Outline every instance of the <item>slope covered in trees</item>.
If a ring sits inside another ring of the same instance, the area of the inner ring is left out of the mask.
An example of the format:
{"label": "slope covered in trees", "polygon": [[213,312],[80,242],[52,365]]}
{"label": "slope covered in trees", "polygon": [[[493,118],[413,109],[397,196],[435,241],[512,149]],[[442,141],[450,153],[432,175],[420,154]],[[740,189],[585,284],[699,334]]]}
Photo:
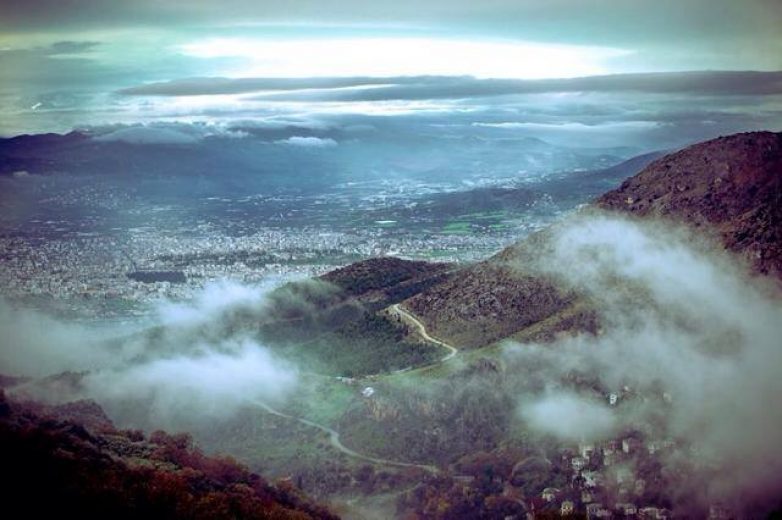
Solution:
{"label": "slope covered in trees", "polygon": [[[0,467],[3,475],[0,493],[5,511],[23,511],[28,518],[130,519],[136,518],[195,519],[226,518],[269,519],[333,519],[338,518],[324,508],[310,502],[288,482],[273,485],[229,458],[209,457],[193,446],[192,440],[188,434],[170,435],[159,430],[147,437],[139,431],[118,431],[109,425],[96,405],[87,403],[71,404],[65,409],[11,402],[0,392]],[[88,430],[80,424],[61,416],[96,415],[99,431]]]}

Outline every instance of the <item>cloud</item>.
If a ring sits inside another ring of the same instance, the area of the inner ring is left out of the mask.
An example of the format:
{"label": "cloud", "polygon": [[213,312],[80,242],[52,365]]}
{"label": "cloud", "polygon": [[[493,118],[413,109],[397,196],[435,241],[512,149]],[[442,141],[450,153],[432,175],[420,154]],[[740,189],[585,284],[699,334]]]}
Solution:
{"label": "cloud", "polygon": [[92,41],[60,41],[52,44],[43,50],[49,55],[54,56],[80,54],[88,52],[100,45],[100,42]]}
{"label": "cloud", "polygon": [[[529,76],[528,59],[504,59],[488,51],[485,59],[456,52],[456,60],[424,60],[416,44],[408,45],[410,60],[398,54],[400,42],[414,40],[435,46],[450,40],[492,48],[536,46],[557,52],[557,48],[594,49],[596,45],[620,51],[622,55],[597,55],[598,66],[585,69],[586,61],[576,59],[573,66],[552,67],[555,60],[547,60],[532,52],[529,57],[541,74],[578,75],[615,72],[681,71],[697,69],[779,71],[782,67],[782,41],[778,37],[782,11],[777,0],[690,0],[657,2],[552,0],[544,5],[535,0],[502,0],[485,3],[437,0],[422,5],[411,0],[385,5],[355,0],[341,0],[325,10],[312,0],[297,0],[280,5],[266,1],[231,0],[225,5],[208,0],[176,4],[147,1],[111,3],[6,0],[0,4],[0,25],[6,34],[0,47],[0,95],[3,99],[3,133],[59,131],[97,122],[139,120],[176,115],[189,118],[206,114],[206,106],[183,107],[179,104],[131,105],[126,96],[112,94],[127,86],[123,93],[150,96],[183,96],[269,93],[275,84],[285,90],[267,101],[282,101],[467,99],[522,95],[530,89],[516,86],[438,86],[396,78],[392,84],[382,85],[374,78],[303,80],[235,78],[239,76],[335,75],[330,59],[318,60],[310,42],[386,40],[387,55],[407,69],[391,68],[370,49],[348,47],[362,56],[361,64],[342,53],[331,53],[344,67],[341,76],[472,73],[485,76]],[[273,40],[295,49],[308,67],[295,66],[290,55],[274,54],[254,59],[254,54],[216,58],[214,48],[203,57],[184,55],[183,50],[228,40],[254,42],[262,50]],[[778,92],[778,87],[759,76],[738,73],[734,85],[697,81],[705,95],[722,95],[731,89],[740,94]],[[29,96],[56,92],[89,97],[89,108],[70,112],[30,111]],[[253,118],[260,113],[244,99],[227,99],[221,109]],[[557,91],[580,92],[568,86],[555,86]],[[633,92],[645,91],[643,78]],[[407,67],[420,58],[422,66]],[[669,92],[658,84],[654,92]],[[323,92],[301,92],[299,87]]]}
{"label": "cloud", "polygon": [[156,82],[118,90],[119,94],[131,96],[179,96],[224,95],[268,91],[315,89],[332,89],[371,85],[380,85],[388,82],[387,78],[355,77],[309,78],[233,78],[208,77],[204,78],[186,78],[162,82]]}
{"label": "cloud", "polygon": [[228,340],[217,346],[206,344],[195,346],[201,353],[197,355],[180,355],[152,360],[138,364],[90,373],[84,379],[84,392],[101,403],[110,411],[122,410],[129,402],[138,401],[141,407],[148,408],[148,415],[153,423],[175,424],[184,421],[195,422],[232,416],[239,408],[253,401],[279,401],[294,388],[298,380],[297,372],[292,366],[278,359],[266,348],[253,341],[232,341]]}
{"label": "cloud", "polygon": [[91,41],[59,41],[49,45],[19,48],[17,47],[0,50],[0,69],[2,69],[2,90],[16,92],[21,95],[26,94],[32,89],[37,90],[44,85],[48,91],[95,85],[96,80],[105,80],[111,73],[92,57],[89,52],[100,43]]}
{"label": "cloud", "polygon": [[27,32],[58,32],[91,29],[152,27],[184,32],[216,27],[224,34],[226,26],[244,34],[257,34],[259,26],[271,32],[281,26],[309,33],[336,34],[389,31],[456,33],[499,39],[579,44],[592,44],[597,41],[605,45],[620,46],[638,50],[638,58],[649,61],[668,50],[669,60],[709,63],[779,63],[776,40],[782,16],[777,0],[746,0],[739,3],[728,0],[682,0],[675,2],[649,2],[597,0],[587,3],[577,0],[553,0],[544,4],[536,0],[497,0],[480,4],[467,0],[432,0],[424,4],[414,0],[402,0],[389,4],[356,0],[342,0],[332,3],[327,10],[313,0],[293,0],[284,4],[268,1],[232,0],[220,3],[209,0],[162,4],[151,0],[105,3],[84,1],[73,4],[50,0],[39,0],[34,3],[17,0],[7,0],[0,5],[0,26],[10,33]]}
{"label": "cloud", "polygon": [[577,394],[554,392],[539,400],[521,405],[520,412],[523,418],[530,427],[540,432],[571,441],[591,440],[604,438],[616,432],[617,421],[612,412],[605,404],[593,399],[587,399]]}
{"label": "cloud", "polygon": [[299,382],[299,373],[294,365],[280,358],[258,340],[256,336],[259,323],[279,319],[279,315],[296,307],[302,300],[284,289],[272,291],[276,283],[252,287],[229,281],[218,281],[208,285],[190,301],[182,303],[164,302],[156,309],[156,326],[145,334],[137,334],[127,340],[139,354],[129,362],[104,370],[91,372],[84,379],[84,394],[99,402],[117,422],[178,429],[198,428],[211,420],[228,418],[252,401],[277,402],[292,394]]}
{"label": "cloud", "polygon": [[133,126],[118,129],[112,132],[94,137],[94,141],[105,142],[122,142],[130,144],[191,144],[200,141],[195,136],[168,128],[140,126]]}
{"label": "cloud", "polygon": [[[650,439],[677,439],[676,448],[662,461],[672,473],[692,476],[684,485],[695,501],[724,500],[738,507],[767,506],[780,495],[778,475],[782,468],[782,454],[771,432],[782,429],[782,412],[770,404],[774,396],[782,394],[782,380],[778,376],[782,361],[779,339],[782,335],[782,297],[775,285],[747,278],[743,267],[708,241],[667,225],[630,221],[615,217],[582,215],[556,230],[540,270],[587,295],[599,311],[604,329],[598,337],[581,336],[545,346],[525,345],[509,347],[509,356],[517,367],[535,367],[536,377],[547,382],[561,381],[562,388],[548,390],[563,392],[569,397],[522,396],[522,417],[536,430],[569,441],[581,434],[599,434],[583,416],[584,410],[600,424],[643,431]],[[622,393],[627,387],[632,395],[607,412],[602,407],[594,410],[581,407],[610,392]],[[588,386],[573,386],[574,373],[591,382]],[[613,435],[614,427],[606,427],[603,438]]]}
{"label": "cloud", "polygon": [[0,330],[4,331],[0,344],[0,373],[11,375],[40,377],[59,372],[96,369],[109,366],[131,354],[120,349],[106,347],[102,344],[117,332],[90,328],[76,324],[65,323],[40,312],[18,309],[0,296]]}
{"label": "cloud", "polygon": [[229,281],[218,281],[207,285],[191,300],[185,303],[179,302],[164,302],[158,307],[157,312],[161,324],[167,327],[190,327],[202,324],[210,317],[221,317],[233,309],[240,308],[260,309],[265,300],[264,291]]}
{"label": "cloud", "polygon": [[[268,90],[283,90],[288,92],[273,92],[261,95],[256,99],[272,101],[378,101],[476,98],[500,96],[587,92],[594,93],[628,93],[706,95],[724,96],[751,95],[782,95],[782,72],[726,71],[693,71],[685,72],[623,74],[562,79],[525,80],[515,79],[480,79],[468,76],[426,76],[370,78],[365,77],[345,78],[245,78],[239,79],[217,78],[195,78],[144,85],[123,89],[119,93],[127,95],[182,96],[250,93]],[[373,88],[348,88],[368,86]]]}
{"label": "cloud", "polygon": [[587,124],[579,122],[560,122],[544,123],[522,122],[474,122],[472,126],[483,128],[517,131],[522,130],[532,131],[539,135],[547,133],[559,133],[573,135],[599,132],[609,134],[608,142],[619,132],[644,132],[659,128],[662,123],[655,121],[625,121],[611,122],[602,121],[594,124]]}
{"label": "cloud", "polygon": [[[0,300],[0,324],[6,335],[0,344],[0,374],[37,377],[53,376],[17,387],[12,391],[38,399],[59,402],[89,397],[100,403],[119,424],[180,428],[215,419],[227,418],[251,401],[275,402],[286,398],[296,387],[300,378],[296,367],[278,357],[256,339],[253,332],[263,319],[273,319],[280,306],[290,309],[295,304],[293,297],[282,290],[271,301],[268,296],[271,286],[251,287],[225,281],[209,285],[189,303],[162,303],[157,310],[151,325],[144,329],[111,327],[99,328],[66,324],[37,312],[12,308],[8,303]],[[75,384],[61,384],[59,374],[65,371],[83,372],[83,377]]]}
{"label": "cloud", "polygon": [[335,147],[339,144],[334,139],[328,138],[293,136],[286,139],[275,141],[276,144],[278,144],[308,148],[330,148]]}

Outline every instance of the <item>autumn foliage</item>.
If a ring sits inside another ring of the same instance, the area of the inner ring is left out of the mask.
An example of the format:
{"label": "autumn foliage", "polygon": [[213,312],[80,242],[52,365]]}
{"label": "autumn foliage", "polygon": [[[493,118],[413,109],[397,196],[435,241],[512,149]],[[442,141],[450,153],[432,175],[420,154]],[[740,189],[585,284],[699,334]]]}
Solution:
{"label": "autumn foliage", "polygon": [[188,434],[171,435],[157,431],[147,438],[140,432],[109,430],[95,433],[74,422],[41,415],[35,406],[11,403],[0,393],[0,453],[2,480],[0,495],[6,511],[23,511],[26,518],[199,519],[239,518],[244,519],[332,519],[336,517],[323,507],[312,504],[292,485],[273,485],[228,458],[206,456],[197,449]]}

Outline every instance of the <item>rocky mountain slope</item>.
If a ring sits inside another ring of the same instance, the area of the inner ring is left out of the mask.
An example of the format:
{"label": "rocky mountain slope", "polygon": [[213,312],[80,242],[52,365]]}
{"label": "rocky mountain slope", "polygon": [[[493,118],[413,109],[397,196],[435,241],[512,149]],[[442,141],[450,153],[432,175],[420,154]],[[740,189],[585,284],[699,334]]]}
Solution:
{"label": "rocky mountain slope", "polygon": [[448,264],[406,260],[390,257],[380,257],[358,262],[325,274],[320,279],[338,287],[345,297],[352,298],[368,306],[385,306],[402,300],[420,292],[446,279],[451,268]]}
{"label": "rocky mountain slope", "polygon": [[[717,235],[726,248],[746,258],[757,273],[782,276],[782,133],[756,132],[723,137],[689,147],[656,160],[616,189],[596,199],[595,208],[628,213],[644,218],[657,217],[669,218]],[[467,268],[405,301],[405,305],[418,315],[435,335],[465,348],[484,346],[505,338],[525,340],[547,340],[564,331],[597,331],[597,318],[583,298],[559,288],[555,283],[525,269],[527,257],[544,247],[547,232],[543,232],[510,247],[491,258]]]}
{"label": "rocky mountain slope", "polygon": [[643,217],[664,217],[715,230],[726,248],[743,256],[749,261],[756,272],[782,276],[782,159],[782,133],[754,132],[723,137],[695,145],[657,160],[637,175],[625,181],[618,189],[608,192],[595,202],[598,207],[614,211],[626,212]]}
{"label": "rocky mountain slope", "polygon": [[464,270],[445,281],[405,301],[404,305],[423,320],[432,334],[462,348],[477,348],[514,335],[520,331],[573,308],[577,303],[576,295],[563,290],[548,280],[521,272],[510,265],[490,259]]}

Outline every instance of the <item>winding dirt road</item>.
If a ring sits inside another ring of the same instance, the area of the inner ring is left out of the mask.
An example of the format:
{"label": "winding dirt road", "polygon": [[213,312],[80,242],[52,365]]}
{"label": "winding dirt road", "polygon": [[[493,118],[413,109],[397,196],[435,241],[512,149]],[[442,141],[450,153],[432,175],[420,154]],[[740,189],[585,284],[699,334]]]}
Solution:
{"label": "winding dirt road", "polygon": [[[402,462],[368,456],[357,452],[347,447],[341,442],[339,432],[327,426],[302,418],[283,413],[260,401],[254,401],[253,404],[273,415],[300,423],[328,434],[331,446],[343,453],[353,458],[380,465],[421,469],[435,475],[440,472],[439,468],[429,465]],[[428,369],[447,362],[458,354],[458,349],[428,334],[425,326],[418,318],[398,304],[394,304],[390,308],[408,322],[414,325],[423,339],[448,350],[447,354],[439,360],[431,364],[415,367],[414,371]]]}
{"label": "winding dirt road", "polygon": [[438,474],[440,470],[434,466],[396,461],[368,456],[357,452],[347,447],[342,444],[339,433],[335,430],[331,428],[306,419],[288,415],[273,408],[267,404],[259,401],[254,401],[253,404],[276,416],[295,421],[322,431],[328,434],[330,443],[334,448],[350,457],[376,464],[389,466],[414,468],[421,469],[434,474]]}
{"label": "winding dirt road", "polygon": [[400,315],[402,318],[411,323],[417,328],[420,335],[427,341],[442,347],[448,350],[448,354],[435,363],[426,366],[418,367],[415,369],[427,368],[444,363],[456,356],[458,353],[458,349],[428,334],[425,325],[415,316],[407,310],[400,306],[402,305],[398,303],[391,306],[392,310]]}

